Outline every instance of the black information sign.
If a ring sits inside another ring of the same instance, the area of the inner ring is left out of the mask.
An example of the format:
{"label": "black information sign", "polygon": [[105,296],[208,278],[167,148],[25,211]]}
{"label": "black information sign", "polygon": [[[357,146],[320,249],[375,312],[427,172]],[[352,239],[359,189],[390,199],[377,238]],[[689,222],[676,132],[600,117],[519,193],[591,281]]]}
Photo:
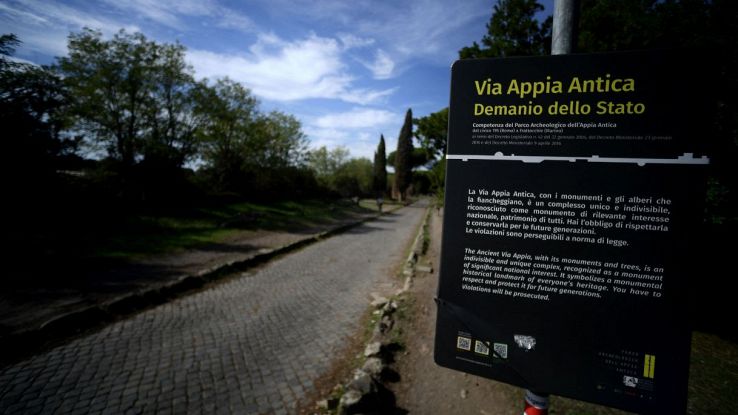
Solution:
{"label": "black information sign", "polygon": [[528,388],[643,413],[685,413],[690,345],[686,296],[690,287],[701,282],[689,271],[700,267],[693,249],[702,211],[710,127],[704,75],[687,70],[684,53],[663,51],[457,61],[452,70],[444,227],[439,289],[435,358],[440,365]]}

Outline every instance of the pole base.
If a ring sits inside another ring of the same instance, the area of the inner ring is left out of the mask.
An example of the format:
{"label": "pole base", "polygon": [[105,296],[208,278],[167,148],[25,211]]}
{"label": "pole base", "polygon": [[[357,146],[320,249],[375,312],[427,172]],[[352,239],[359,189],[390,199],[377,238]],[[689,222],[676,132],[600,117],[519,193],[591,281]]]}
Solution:
{"label": "pole base", "polygon": [[549,401],[549,395],[547,394],[533,392],[529,390],[526,390],[525,399],[525,405],[523,415],[548,415]]}

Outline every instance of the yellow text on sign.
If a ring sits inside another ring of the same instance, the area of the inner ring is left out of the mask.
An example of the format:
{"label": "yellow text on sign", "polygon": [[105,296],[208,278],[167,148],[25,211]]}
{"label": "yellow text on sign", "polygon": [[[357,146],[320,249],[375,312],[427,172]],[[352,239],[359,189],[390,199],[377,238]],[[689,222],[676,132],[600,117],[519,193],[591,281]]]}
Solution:
{"label": "yellow text on sign", "polygon": [[644,370],[643,375],[645,378],[649,378],[653,379],[654,377],[655,365],[655,355],[651,355],[647,354],[645,355]]}

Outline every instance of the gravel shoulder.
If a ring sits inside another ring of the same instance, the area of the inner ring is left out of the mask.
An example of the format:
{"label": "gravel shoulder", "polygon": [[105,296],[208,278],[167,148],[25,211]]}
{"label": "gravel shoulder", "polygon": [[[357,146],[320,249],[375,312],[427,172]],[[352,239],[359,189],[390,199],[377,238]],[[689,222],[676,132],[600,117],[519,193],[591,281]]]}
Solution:
{"label": "gravel shoulder", "polygon": [[520,415],[522,408],[522,393],[520,389],[482,378],[441,367],[435,364],[433,357],[433,343],[435,330],[436,306],[434,299],[437,290],[440,249],[442,217],[438,212],[432,212],[430,222],[431,244],[426,258],[432,265],[433,273],[417,273],[411,291],[413,296],[411,318],[402,322],[406,339],[406,351],[399,356],[394,368],[400,375],[400,382],[394,384],[392,388],[397,400],[397,406],[414,414],[463,414]]}

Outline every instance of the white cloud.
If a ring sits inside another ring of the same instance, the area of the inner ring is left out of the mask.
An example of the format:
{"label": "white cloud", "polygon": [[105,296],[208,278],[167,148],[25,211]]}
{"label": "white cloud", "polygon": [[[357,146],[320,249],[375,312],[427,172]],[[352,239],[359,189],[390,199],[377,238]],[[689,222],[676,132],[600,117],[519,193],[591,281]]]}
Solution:
{"label": "white cloud", "polygon": [[397,118],[395,114],[385,110],[359,108],[355,108],[348,112],[338,113],[325,115],[320,117],[315,120],[314,125],[324,128],[357,129],[375,127],[385,125]]}
{"label": "white cloud", "polygon": [[295,19],[306,25],[325,25],[336,28],[339,33],[349,33],[358,39],[371,39],[373,46],[383,49],[382,55],[369,65],[365,64],[371,71],[374,64],[375,79],[387,79],[405,70],[417,60],[429,61],[437,64],[450,65],[457,57],[458,50],[475,40],[479,40],[484,33],[484,26],[493,10],[489,0],[415,0],[408,2],[401,2],[361,0],[321,0],[319,8],[313,0],[254,0],[274,17],[289,14],[289,19]]}
{"label": "white cloud", "polygon": [[114,7],[134,14],[140,18],[142,17],[163,25],[176,28],[182,28],[183,24],[180,20],[176,12],[176,7],[171,4],[167,4],[153,0],[134,0],[120,1],[106,0],[107,4]]}
{"label": "white cloud", "polygon": [[354,18],[355,12],[363,13],[369,10],[367,6],[372,0],[354,0],[350,1],[340,0],[321,0],[319,3],[314,0],[250,0],[259,4],[274,16],[278,17],[287,14],[300,17],[307,21],[326,20],[350,26]]}
{"label": "white cloud", "polygon": [[361,88],[359,89],[353,89],[342,94],[340,98],[345,101],[351,103],[366,105],[381,102],[396,91],[398,88],[391,88],[380,90],[374,90]]}
{"label": "white cloud", "polygon": [[187,17],[208,18],[212,20],[217,27],[239,30],[245,32],[251,32],[255,30],[256,26],[250,18],[230,8],[221,5],[215,0],[180,0],[169,2],[158,0],[129,0],[125,1],[113,0],[105,0],[109,5],[121,10],[128,12],[162,25],[180,30],[188,30],[188,23],[182,20]]}
{"label": "white cloud", "polygon": [[47,30],[42,32],[38,31],[14,30],[12,29],[8,32],[16,33],[22,42],[21,46],[17,52],[21,54],[25,50],[52,56],[62,56],[67,54],[67,41],[66,36],[68,32],[64,30]]}
{"label": "white cloud", "polygon": [[351,158],[358,158],[363,157],[372,160],[374,153],[379,142],[379,133],[373,133],[365,131],[356,131],[332,129],[318,129],[309,126],[304,129],[311,141],[311,148],[316,149],[324,146],[331,149],[341,146],[348,149]]}
{"label": "white cloud", "polygon": [[254,22],[247,16],[237,13],[230,12],[222,13],[216,23],[217,28],[218,27],[238,30],[242,32],[248,33],[252,32],[256,30],[256,26]]}
{"label": "white cloud", "polygon": [[338,146],[344,146],[350,150],[351,157],[365,157],[371,160],[378,144],[380,135],[384,134],[387,145],[392,145],[388,136],[392,136],[399,130],[404,118],[403,114],[395,113],[385,110],[365,108],[354,108],[348,111],[332,113],[316,117],[304,117],[304,131],[310,139],[313,148],[324,146],[331,148]]}
{"label": "white cloud", "polygon": [[[471,23],[489,17],[493,7],[485,0],[465,1],[461,2],[453,0],[442,1],[436,0],[419,0],[407,3],[382,3],[377,12],[384,22],[378,26],[375,19],[360,19],[357,28],[360,34],[378,39],[382,45],[392,46],[394,60],[429,59],[450,61],[456,58],[460,40]],[[484,33],[484,25],[479,27],[479,38]]]}
{"label": "white cloud", "polygon": [[137,26],[128,24],[96,15],[91,14],[75,8],[60,4],[29,0],[22,3],[26,8],[28,13],[36,16],[44,24],[49,24],[56,27],[73,28],[77,28],[88,27],[101,30],[105,33],[112,33],[116,32],[121,28],[138,30]]}
{"label": "white cloud", "polygon": [[378,49],[375,54],[375,58],[373,62],[362,62],[362,64],[368,68],[372,72],[374,79],[382,80],[391,78],[394,75],[395,63],[385,51],[381,49]]}
{"label": "white cloud", "polygon": [[345,146],[350,134],[347,131],[335,129],[322,129],[311,126],[305,126],[304,130],[306,134],[310,139],[312,148],[319,148],[324,146],[330,149],[340,146]]}
{"label": "white cloud", "polygon": [[5,4],[0,3],[0,11],[9,15],[13,17],[14,20],[24,20],[31,24],[40,24],[49,23],[46,19],[41,16],[22,10],[15,8]]}
{"label": "white cloud", "polygon": [[290,42],[281,39],[273,34],[262,34],[246,54],[226,54],[200,50],[188,50],[188,59],[194,67],[198,75],[213,78],[227,76],[246,85],[258,96],[274,101],[290,101],[314,98],[339,99],[346,102],[364,104],[376,102],[393,93],[395,89],[375,90],[354,87],[355,78],[349,74],[342,60],[343,49],[336,39],[320,37],[314,34],[302,39]]}
{"label": "white cloud", "polygon": [[362,38],[352,34],[342,33],[337,36],[343,45],[344,49],[360,48],[372,45],[375,43],[375,40],[370,38]]}
{"label": "white cloud", "polygon": [[2,12],[2,19],[8,21],[2,22],[7,27],[5,31],[17,34],[23,43],[22,48],[48,55],[65,55],[67,51],[67,37],[70,32],[76,32],[85,27],[101,30],[104,35],[111,35],[122,28],[130,32],[140,31],[138,26],[91,14],[79,9],[56,3],[50,3],[34,0],[27,0],[21,3],[0,4],[0,12]]}

